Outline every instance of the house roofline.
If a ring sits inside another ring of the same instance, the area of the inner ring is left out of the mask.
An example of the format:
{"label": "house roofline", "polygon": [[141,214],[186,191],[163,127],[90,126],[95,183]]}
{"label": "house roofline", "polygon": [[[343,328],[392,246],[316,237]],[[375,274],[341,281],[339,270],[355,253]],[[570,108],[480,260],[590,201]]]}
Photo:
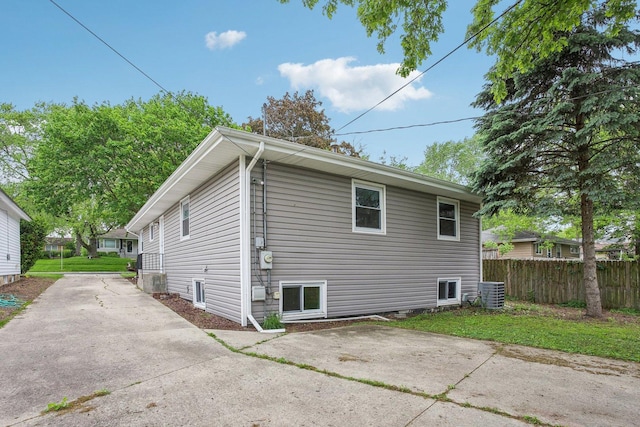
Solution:
{"label": "house roofline", "polygon": [[[266,161],[322,171],[338,175],[349,176],[355,179],[369,180],[385,184],[477,203],[481,203],[482,197],[470,191],[467,187],[392,167],[312,147],[225,127],[216,127],[177,168],[147,201],[125,227],[128,231],[137,232],[176,203],[242,155],[250,156],[258,149],[260,142],[264,142],[265,150],[262,156]],[[175,193],[172,197],[166,197],[171,191]],[[211,155],[215,149],[216,155]]]}
{"label": "house roofline", "polygon": [[23,219],[27,221],[31,221],[32,220],[6,193],[0,188],[0,203],[7,206],[8,211],[13,214],[14,217],[18,217],[19,219]]}

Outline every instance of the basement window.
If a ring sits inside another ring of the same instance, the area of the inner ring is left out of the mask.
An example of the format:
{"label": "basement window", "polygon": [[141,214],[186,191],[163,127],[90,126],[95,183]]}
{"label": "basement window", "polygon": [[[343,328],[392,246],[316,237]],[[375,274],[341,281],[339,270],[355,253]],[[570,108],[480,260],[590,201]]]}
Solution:
{"label": "basement window", "polygon": [[461,278],[438,278],[438,286],[437,290],[438,294],[437,302],[437,306],[450,305],[460,304],[461,302],[460,291],[461,293]]}
{"label": "basement window", "polygon": [[292,320],[318,318],[327,318],[326,305],[326,281],[280,281],[280,309],[282,320]]}
{"label": "basement window", "polygon": [[192,285],[193,291],[193,305],[198,308],[205,309],[206,307],[205,283],[204,279],[193,279],[192,281],[193,287]]}

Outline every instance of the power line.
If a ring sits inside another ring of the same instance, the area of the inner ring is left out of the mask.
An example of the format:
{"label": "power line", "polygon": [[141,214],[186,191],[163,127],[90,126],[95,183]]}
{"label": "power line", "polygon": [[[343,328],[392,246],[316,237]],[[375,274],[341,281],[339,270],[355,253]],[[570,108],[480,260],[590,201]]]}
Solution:
{"label": "power line", "polygon": [[335,136],[341,136],[361,134],[365,134],[379,132],[383,132],[395,130],[400,130],[418,127],[426,127],[444,124],[448,124],[471,120],[475,120],[480,118],[480,116],[475,117],[471,117],[455,119],[435,122],[422,124],[417,124],[378,129],[375,129],[363,131],[358,131],[343,133],[335,134]]}
{"label": "power line", "polygon": [[[83,28],[131,66],[160,89],[160,90],[168,95],[182,107],[185,111],[194,116],[201,116],[202,119],[206,119],[206,115],[201,115],[195,112],[188,106],[183,103],[177,96],[167,89],[145,72],[117,50],[83,23],[53,0],[48,0],[70,18]],[[251,155],[234,141],[229,138],[229,141],[248,155]]]}
{"label": "power line", "polygon": [[172,96],[173,98],[173,94],[141,69],[112,46],[89,28],[76,18],[70,13],[53,0],[49,0],[50,2],[74,21],[97,39],[122,59],[130,65],[164,92]]}
{"label": "power line", "polygon": [[[408,125],[377,129],[340,133],[333,134],[336,136],[342,136],[373,133],[407,129],[419,127],[428,127],[437,125],[448,124],[471,120],[476,120],[481,118],[484,116],[474,116],[476,117],[471,117],[446,120],[428,123]],[[624,92],[627,90],[640,88],[640,83],[621,87],[617,87],[574,97],[563,99],[563,101],[574,101],[612,92]],[[558,97],[546,96],[540,99],[553,99]]]}
{"label": "power line", "polygon": [[501,14],[465,40],[452,50],[438,60],[425,70],[396,90],[380,101],[372,107],[368,109],[341,127],[336,131],[338,132],[361,118],[398,93],[438,65],[481,33],[496,22],[522,2],[522,0],[518,0],[512,5],[504,10]]}

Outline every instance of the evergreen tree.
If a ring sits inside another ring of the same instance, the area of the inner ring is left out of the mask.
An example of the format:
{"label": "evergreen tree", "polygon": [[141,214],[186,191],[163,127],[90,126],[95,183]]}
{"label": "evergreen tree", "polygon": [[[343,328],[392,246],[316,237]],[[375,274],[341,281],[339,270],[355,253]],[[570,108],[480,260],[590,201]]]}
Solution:
{"label": "evergreen tree", "polygon": [[484,108],[487,113],[476,124],[483,138],[487,158],[474,178],[473,188],[483,194],[485,200],[481,214],[494,214],[505,208],[512,208],[518,212],[552,215],[576,215],[580,216],[585,260],[584,279],[588,316],[600,317],[602,312],[596,273],[594,238],[594,214],[610,212],[633,207],[638,201],[637,186],[631,184],[640,173],[640,65],[620,58],[637,53],[640,42],[640,31],[625,26],[614,32],[602,30],[612,23],[604,9],[597,9],[583,15],[580,24],[570,31],[554,35],[567,41],[566,46],[559,51],[543,58],[537,58],[532,69],[503,81],[507,94],[502,103],[497,104],[493,95],[493,83],[487,84],[476,100],[475,106]]}

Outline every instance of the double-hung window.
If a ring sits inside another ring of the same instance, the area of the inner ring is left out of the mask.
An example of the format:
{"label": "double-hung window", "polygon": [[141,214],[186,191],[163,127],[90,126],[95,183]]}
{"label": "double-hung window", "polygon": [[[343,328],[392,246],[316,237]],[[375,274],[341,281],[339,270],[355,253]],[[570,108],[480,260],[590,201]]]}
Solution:
{"label": "double-hung window", "polygon": [[442,278],[438,280],[438,292],[437,305],[440,306],[445,305],[460,304],[461,300],[460,291],[461,293],[461,278]]}
{"label": "double-hung window", "polygon": [[280,288],[281,295],[280,304],[280,309],[283,320],[289,320],[315,318],[327,317],[326,304],[326,281],[280,281]]}
{"label": "double-hung window", "polygon": [[180,234],[181,240],[190,238],[190,201],[189,197],[185,197],[180,203]]}
{"label": "double-hung window", "polygon": [[438,197],[437,201],[438,209],[438,239],[443,240],[454,240],[459,241],[460,239],[459,201],[455,200]]}
{"label": "double-hung window", "polygon": [[354,180],[352,184],[352,231],[357,232],[373,233],[384,234],[386,231],[386,191],[385,186],[376,184],[363,182]]}

